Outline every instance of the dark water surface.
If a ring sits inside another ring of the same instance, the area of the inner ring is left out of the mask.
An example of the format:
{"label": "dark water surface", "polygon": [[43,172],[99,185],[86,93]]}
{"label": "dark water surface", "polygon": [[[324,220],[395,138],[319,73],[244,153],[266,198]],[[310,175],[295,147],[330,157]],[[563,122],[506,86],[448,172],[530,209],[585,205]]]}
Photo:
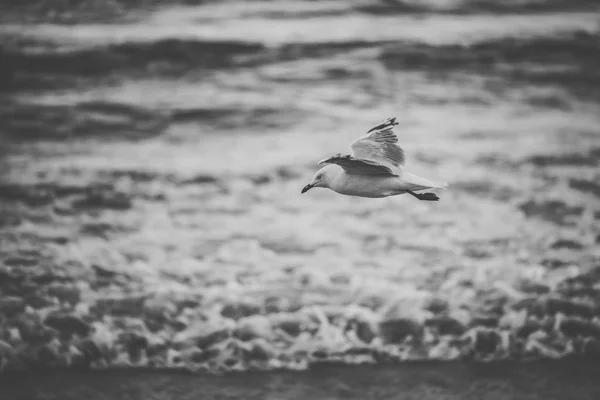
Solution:
{"label": "dark water surface", "polygon": [[[9,368],[75,365],[185,366],[196,369],[304,368],[315,360],[332,359],[350,363],[416,359],[467,359],[486,360],[560,357],[570,353],[600,353],[600,91],[600,22],[596,2],[536,1],[439,1],[420,2],[264,1],[188,3],[135,2],[21,2],[1,15],[0,103],[0,361]],[[317,190],[301,196],[300,189],[312,178],[318,160],[345,150],[353,139],[388,116],[396,116],[409,171],[451,184],[438,203],[424,202],[405,196],[383,199],[360,199]]]}
{"label": "dark water surface", "polygon": [[455,362],[408,362],[392,366],[367,366],[319,365],[307,371],[288,371],[229,373],[222,375],[187,374],[172,371],[114,370],[89,372],[56,370],[52,371],[5,374],[6,381],[0,381],[0,398],[14,400],[56,399],[65,400],[85,398],[89,400],[118,399],[136,400],[141,399],[287,399],[291,400],[380,399],[414,400],[433,399],[487,400],[491,399],[590,400],[599,398],[600,390],[594,363],[579,359],[521,363],[503,361],[486,364],[474,364]]}

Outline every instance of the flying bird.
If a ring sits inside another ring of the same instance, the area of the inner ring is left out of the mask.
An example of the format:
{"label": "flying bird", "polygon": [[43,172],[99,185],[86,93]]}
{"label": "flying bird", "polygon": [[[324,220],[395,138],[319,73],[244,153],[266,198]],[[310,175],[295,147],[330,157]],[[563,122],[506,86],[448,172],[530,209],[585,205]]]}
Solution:
{"label": "flying bird", "polygon": [[388,119],[371,129],[351,144],[352,155],[344,155],[340,153],[335,156],[319,161],[318,165],[328,164],[320,169],[314,176],[311,182],[302,189],[301,193],[305,193],[313,188],[327,188],[343,195],[373,198],[380,198],[408,193],[418,199],[425,201],[438,201],[439,197],[434,192],[416,193],[428,189],[447,189],[448,183],[437,183],[411,173],[404,170],[405,160],[404,150],[397,144],[398,138],[394,131],[394,126],[398,125],[395,117]]}

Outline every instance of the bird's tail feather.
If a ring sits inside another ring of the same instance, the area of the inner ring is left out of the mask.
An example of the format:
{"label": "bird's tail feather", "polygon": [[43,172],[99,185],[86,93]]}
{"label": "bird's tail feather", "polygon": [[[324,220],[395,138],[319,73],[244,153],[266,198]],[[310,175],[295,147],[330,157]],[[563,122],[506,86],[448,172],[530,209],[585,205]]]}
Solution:
{"label": "bird's tail feather", "polygon": [[445,190],[447,190],[449,186],[450,185],[446,182],[438,182],[434,188]]}
{"label": "bird's tail feather", "polygon": [[434,182],[430,180],[416,175],[408,172],[403,172],[402,179],[412,188],[408,190],[423,190],[431,188],[434,189],[439,189],[446,190],[449,184],[445,182]]}

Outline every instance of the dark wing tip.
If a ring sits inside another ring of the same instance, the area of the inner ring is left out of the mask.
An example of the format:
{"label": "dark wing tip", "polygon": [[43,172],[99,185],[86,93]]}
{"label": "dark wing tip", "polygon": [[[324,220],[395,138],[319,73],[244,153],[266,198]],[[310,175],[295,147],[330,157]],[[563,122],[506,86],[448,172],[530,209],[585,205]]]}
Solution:
{"label": "dark wing tip", "polygon": [[388,127],[399,125],[396,121],[396,117],[390,117],[380,124],[374,127],[367,132],[368,133]]}

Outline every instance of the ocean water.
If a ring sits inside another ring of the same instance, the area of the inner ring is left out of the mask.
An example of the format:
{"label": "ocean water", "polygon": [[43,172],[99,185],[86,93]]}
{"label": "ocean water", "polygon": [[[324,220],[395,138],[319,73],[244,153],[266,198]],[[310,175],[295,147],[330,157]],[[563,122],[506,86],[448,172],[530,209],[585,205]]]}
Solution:
{"label": "ocean water", "polygon": [[[165,2],[16,2],[2,12],[0,59],[0,364],[10,368],[75,365],[102,367],[117,365],[183,367],[202,369],[304,368],[314,362],[332,361],[380,363],[408,359],[528,359],[600,352],[600,170],[600,13],[593,1],[289,1]],[[316,161],[349,149],[350,142],[382,120],[396,115],[400,141],[407,154],[407,170],[451,185],[438,202],[420,202],[409,196],[375,199],[345,197],[322,189],[299,194],[317,169]]]}

